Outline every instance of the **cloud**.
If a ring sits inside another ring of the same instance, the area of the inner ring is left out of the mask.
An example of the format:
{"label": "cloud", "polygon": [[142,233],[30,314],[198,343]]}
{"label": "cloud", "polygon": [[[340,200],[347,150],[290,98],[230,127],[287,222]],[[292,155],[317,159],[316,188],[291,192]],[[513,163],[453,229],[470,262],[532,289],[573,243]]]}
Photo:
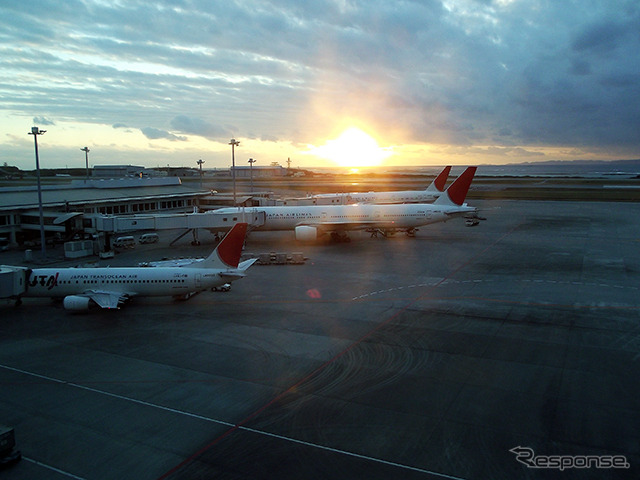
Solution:
{"label": "cloud", "polygon": [[572,48],[577,51],[592,51],[600,53],[606,53],[615,49],[621,42],[628,32],[627,24],[614,20],[605,19],[596,23],[585,25],[579,32],[571,44]]}
{"label": "cloud", "polygon": [[39,125],[55,125],[55,121],[45,118],[47,117],[34,117],[33,119],[33,123]]}
{"label": "cloud", "polygon": [[233,136],[231,132],[223,127],[214,125],[202,119],[195,117],[188,117],[184,115],[175,116],[171,121],[171,126],[174,130],[189,134],[196,135],[212,139],[227,139]]}
{"label": "cloud", "polygon": [[145,127],[140,129],[144,136],[152,140],[161,139],[166,139],[172,141],[187,141],[187,138],[183,136],[177,136],[166,131],[151,127]]}
{"label": "cloud", "polygon": [[448,148],[447,153],[451,155],[462,155],[469,156],[478,155],[482,157],[490,156],[493,157],[506,157],[517,158],[542,157],[546,155],[542,152],[536,151],[519,147],[470,147],[458,146]]}
{"label": "cloud", "polygon": [[350,118],[384,137],[380,142],[427,144],[522,146],[527,156],[527,146],[552,145],[570,148],[640,149],[640,118],[637,114],[640,62],[640,8],[635,0],[594,0],[584,9],[565,2],[481,1],[476,0],[399,2],[385,0],[308,2],[289,0],[227,2],[224,9],[212,4],[158,0],[154,2],[108,2],[89,0],[77,3],[50,2],[35,15],[11,1],[0,4],[0,15],[6,19],[0,44],[0,124],[7,133],[17,117],[30,118],[37,112],[40,125],[72,123],[110,125],[115,129],[139,128],[148,139],[170,139],[176,149],[193,134],[213,141],[239,137],[304,144],[320,142]]}
{"label": "cloud", "polygon": [[588,75],[592,73],[590,64],[586,61],[579,59],[574,59],[571,64],[570,70],[569,70],[571,74],[578,75]]}

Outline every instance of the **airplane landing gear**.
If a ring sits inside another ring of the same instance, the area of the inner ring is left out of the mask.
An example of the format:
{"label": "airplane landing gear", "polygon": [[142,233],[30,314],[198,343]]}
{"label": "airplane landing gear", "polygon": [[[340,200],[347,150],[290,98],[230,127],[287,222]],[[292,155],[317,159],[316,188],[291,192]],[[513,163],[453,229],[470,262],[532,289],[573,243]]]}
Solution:
{"label": "airplane landing gear", "polygon": [[342,232],[332,232],[331,235],[332,240],[336,242],[342,242],[347,243],[351,242],[351,239],[346,233]]}
{"label": "airplane landing gear", "polygon": [[198,246],[201,244],[198,237],[198,233],[197,229],[192,229],[193,239],[191,243],[192,246]]}
{"label": "airplane landing gear", "polygon": [[173,296],[174,300],[179,301],[185,301],[196,295],[200,293],[201,292],[197,291],[195,292],[191,292],[179,295],[175,295]]}

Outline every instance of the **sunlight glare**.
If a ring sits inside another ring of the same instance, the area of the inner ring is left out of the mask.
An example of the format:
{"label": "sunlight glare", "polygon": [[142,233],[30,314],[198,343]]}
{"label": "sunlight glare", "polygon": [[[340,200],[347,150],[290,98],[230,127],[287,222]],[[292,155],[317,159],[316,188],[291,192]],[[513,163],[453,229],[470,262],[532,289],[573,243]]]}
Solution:
{"label": "sunlight glare", "polygon": [[344,167],[367,167],[378,166],[387,158],[394,154],[390,148],[384,148],[380,147],[375,139],[363,131],[355,127],[351,127],[343,132],[337,139],[329,140],[324,145],[311,148],[308,153],[332,161],[339,166]]}

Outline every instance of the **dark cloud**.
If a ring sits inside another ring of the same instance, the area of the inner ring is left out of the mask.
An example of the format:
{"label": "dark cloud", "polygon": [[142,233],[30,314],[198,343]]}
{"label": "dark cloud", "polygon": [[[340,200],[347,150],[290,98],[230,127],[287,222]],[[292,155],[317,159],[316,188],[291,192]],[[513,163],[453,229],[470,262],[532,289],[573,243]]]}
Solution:
{"label": "dark cloud", "polygon": [[55,125],[55,121],[49,119],[45,117],[34,117],[33,119],[33,123],[37,125]]}
{"label": "dark cloud", "polygon": [[574,59],[571,64],[570,73],[577,75],[589,75],[591,72],[591,67],[589,62],[582,60],[578,59]]}
{"label": "dark cloud", "polygon": [[615,49],[628,33],[627,24],[612,20],[604,20],[597,23],[585,26],[578,34],[572,43],[572,48],[576,51],[592,51],[602,53],[606,53]]}
{"label": "dark cloud", "polygon": [[166,131],[151,127],[145,127],[140,129],[144,136],[152,140],[159,139],[166,139],[172,141],[186,141],[188,138],[181,136],[177,136]]}
{"label": "dark cloud", "polygon": [[0,110],[40,119],[110,125],[114,128],[139,128],[147,138],[185,141],[188,134],[222,142],[233,136],[306,143],[330,131],[343,118],[357,118],[399,142],[446,142],[462,146],[495,143],[515,156],[517,145],[556,145],[615,149],[621,144],[640,149],[638,105],[640,61],[640,7],[636,0],[593,0],[585,9],[566,2],[435,1],[316,1],[278,0],[254,2],[239,0],[223,4],[167,0],[118,2],[41,0],[35,10],[5,1],[0,8],[3,21],[0,27]]}
{"label": "dark cloud", "polygon": [[226,139],[231,137],[232,133],[228,130],[222,127],[214,125],[202,119],[194,117],[190,117],[183,115],[174,117],[171,121],[171,127],[175,130],[183,133],[197,135],[213,139]]}

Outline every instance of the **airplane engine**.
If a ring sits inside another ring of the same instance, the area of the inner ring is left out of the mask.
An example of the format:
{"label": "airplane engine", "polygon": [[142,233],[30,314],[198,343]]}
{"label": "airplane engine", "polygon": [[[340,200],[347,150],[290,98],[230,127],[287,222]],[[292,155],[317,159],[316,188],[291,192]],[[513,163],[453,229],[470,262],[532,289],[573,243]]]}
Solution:
{"label": "airplane engine", "polygon": [[65,297],[63,301],[63,305],[65,309],[73,311],[85,311],[89,310],[92,300],[88,297],[74,295],[70,295]]}
{"label": "airplane engine", "polygon": [[295,229],[295,236],[296,240],[301,241],[313,241],[317,240],[318,236],[318,231],[316,227],[304,226],[296,226]]}

